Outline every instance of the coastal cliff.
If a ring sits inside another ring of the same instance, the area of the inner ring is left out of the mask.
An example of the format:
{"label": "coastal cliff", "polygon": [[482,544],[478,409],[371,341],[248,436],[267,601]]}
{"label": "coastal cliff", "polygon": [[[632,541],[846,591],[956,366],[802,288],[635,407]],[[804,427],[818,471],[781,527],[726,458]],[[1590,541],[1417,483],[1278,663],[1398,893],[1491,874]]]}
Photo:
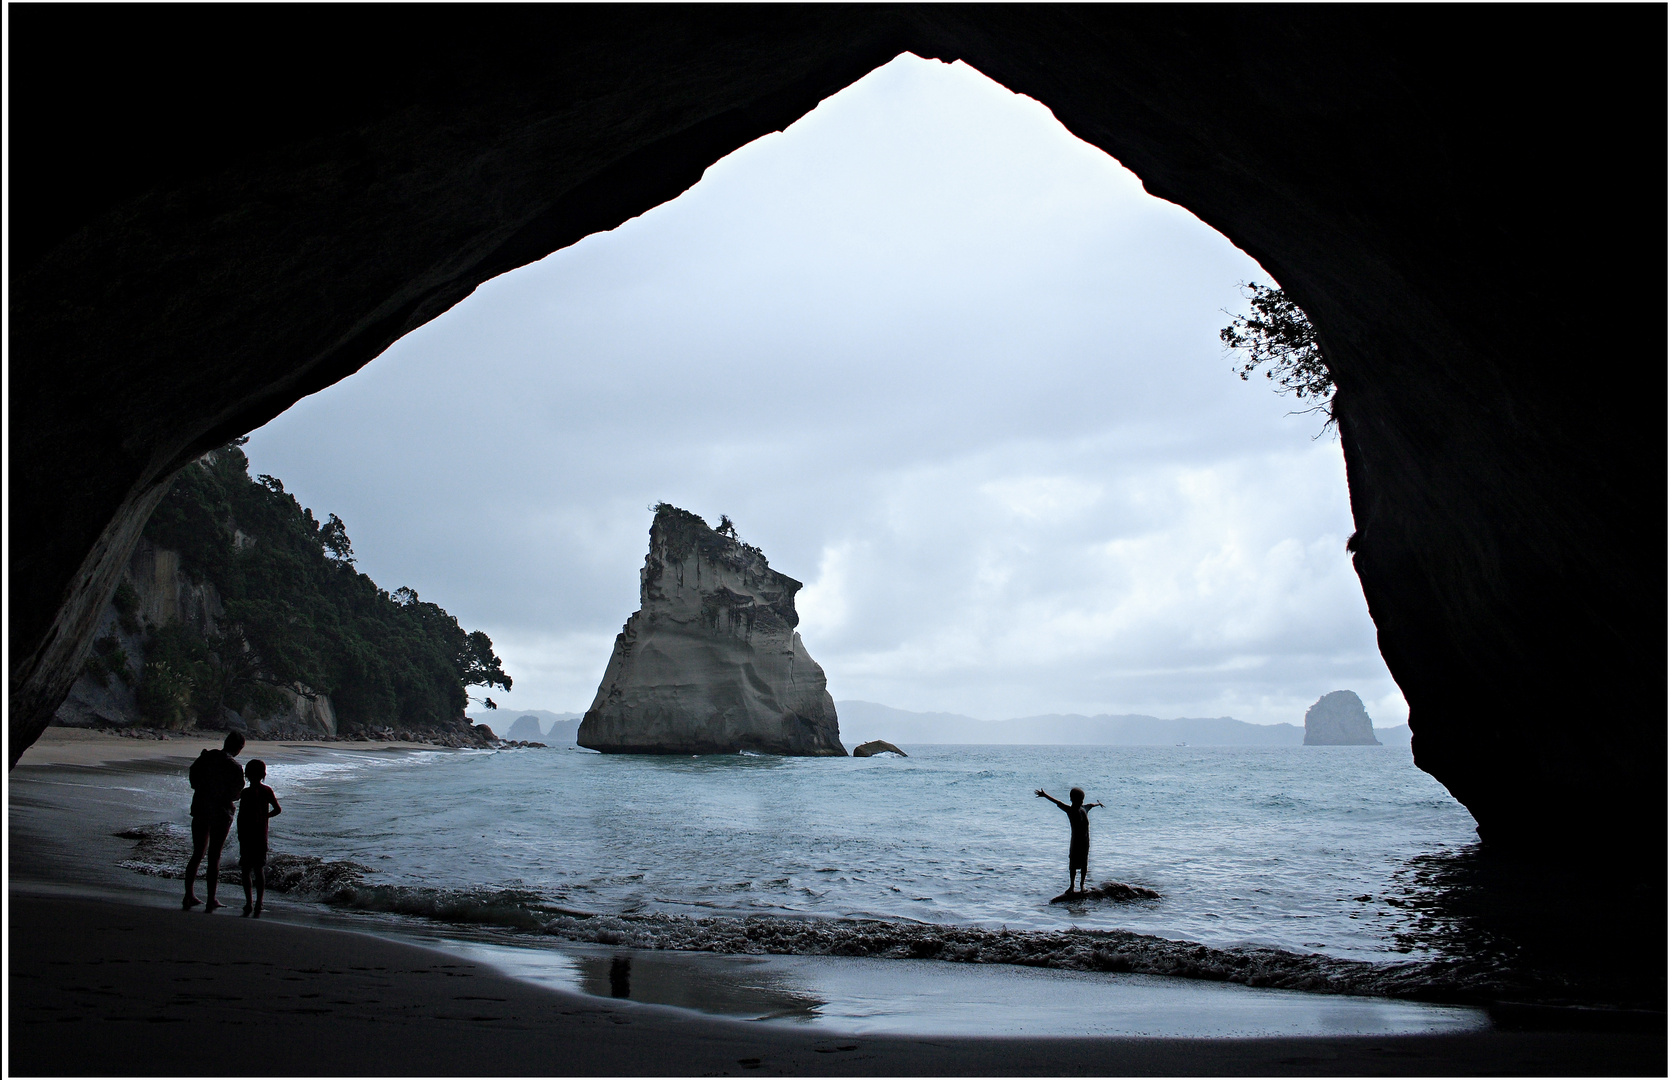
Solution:
{"label": "coastal cliff", "polygon": [[[54,716],[54,725],[74,727],[125,728],[177,722],[185,717],[159,717],[156,700],[141,700],[147,680],[168,680],[175,656],[155,656],[180,640],[208,641],[220,638],[227,616],[218,588],[210,581],[193,579],[177,551],[159,547],[143,536],[135,548],[114,597],[102,612],[92,656]],[[218,700],[208,714],[193,712],[197,726],[244,731],[258,736],[311,738],[338,735],[337,715],[330,696],[300,684],[266,686],[267,694],[246,696],[236,710]],[[160,696],[165,709],[180,688],[172,687]],[[157,649],[160,634],[166,642],[163,649]]]}
{"label": "coastal cliff", "polygon": [[1382,745],[1375,736],[1370,718],[1357,694],[1347,689],[1324,694],[1305,714],[1304,745]]}
{"label": "coastal cliff", "polygon": [[608,753],[726,754],[742,751],[797,756],[847,756],[838,736],[838,718],[822,669],[807,653],[798,634],[794,597],[802,584],[770,568],[761,550],[737,540],[725,518],[719,532],[696,515],[665,503],[657,506],[641,580],[641,604],[618,637],[596,696],[580,725],[578,745]]}
{"label": "coastal cliff", "polygon": [[464,716],[468,685],[511,686],[485,633],[466,633],[449,613],[404,588],[389,594],[356,570],[345,525],[334,514],[322,524],[271,476],[250,477],[240,439],[206,455],[184,470],[146,524],[110,598],[98,615],[92,649],[52,722],[62,726],[230,729],[268,737],[411,737],[462,745],[486,745],[493,737]]}

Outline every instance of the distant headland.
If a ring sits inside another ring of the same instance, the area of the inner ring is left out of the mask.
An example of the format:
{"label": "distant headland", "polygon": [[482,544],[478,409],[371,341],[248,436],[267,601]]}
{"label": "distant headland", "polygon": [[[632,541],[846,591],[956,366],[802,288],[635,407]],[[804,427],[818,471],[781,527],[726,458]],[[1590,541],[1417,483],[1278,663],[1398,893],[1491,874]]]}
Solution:
{"label": "distant headland", "polygon": [[[1052,714],[988,722],[960,714],[907,711],[867,701],[847,700],[834,704],[844,729],[859,742],[885,738],[904,744],[1051,745],[1250,746],[1304,746],[1305,727],[1294,724],[1254,724],[1229,717],[1164,719],[1142,714],[1098,715]],[[540,740],[554,746],[574,745],[581,714],[533,709],[472,713],[469,719],[490,726],[504,738],[523,738],[510,732],[513,723],[530,714],[541,724]],[[1405,724],[1371,729],[1378,744],[1404,747],[1410,743],[1411,732]]]}
{"label": "distant headland", "polygon": [[[1096,716],[1051,714],[988,722],[960,714],[913,712],[866,701],[844,700],[836,705],[845,730],[858,739],[885,738],[900,744],[1095,745],[1210,746],[1303,746],[1305,727],[1294,724],[1254,724],[1228,717],[1162,719],[1154,716],[1133,714]],[[1377,738],[1385,745],[1405,745],[1411,741],[1407,725],[1375,728]]]}

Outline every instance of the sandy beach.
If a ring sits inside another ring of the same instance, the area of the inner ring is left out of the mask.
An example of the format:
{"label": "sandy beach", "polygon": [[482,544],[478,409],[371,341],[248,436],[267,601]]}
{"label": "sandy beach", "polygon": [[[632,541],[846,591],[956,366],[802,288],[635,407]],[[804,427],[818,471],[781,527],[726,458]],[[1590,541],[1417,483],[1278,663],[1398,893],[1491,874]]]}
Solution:
{"label": "sandy beach", "polygon": [[[202,749],[220,747],[223,738],[211,733],[190,733],[173,735],[165,739],[129,737],[94,729],[51,727],[22,754],[18,765],[66,765],[87,766],[124,762],[178,758],[190,762]],[[271,761],[294,760],[326,749],[345,752],[386,752],[392,750],[422,751],[449,753],[451,749],[422,743],[357,741],[316,742],[311,741],[250,739],[241,755],[245,761],[255,757]]]}
{"label": "sandy beach", "polygon": [[[291,920],[282,909],[260,921],[179,911],[172,898],[177,885],[137,877],[129,889],[107,869],[121,843],[101,847],[94,837],[134,823],[118,782],[119,770],[191,760],[213,737],[141,740],[58,728],[26,752],[9,785],[9,1070],[16,1075],[211,1073],[390,1075],[740,1075],[752,1073],[827,1075],[1213,1075],[1665,1074],[1667,1045],[1662,1030],[1488,1030],[1459,1034],[1278,1038],[1049,1038],[848,1034],[778,1022],[747,1022],[536,985],[443,950]],[[253,743],[247,754],[275,761],[330,753],[441,749],[383,743]],[[68,834],[63,800],[80,800],[77,835]]]}

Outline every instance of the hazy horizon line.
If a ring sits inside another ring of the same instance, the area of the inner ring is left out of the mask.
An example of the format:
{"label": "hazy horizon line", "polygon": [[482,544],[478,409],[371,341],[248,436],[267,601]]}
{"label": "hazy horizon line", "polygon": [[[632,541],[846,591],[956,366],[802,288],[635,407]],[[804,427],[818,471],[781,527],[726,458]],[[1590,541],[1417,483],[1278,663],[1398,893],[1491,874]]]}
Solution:
{"label": "hazy horizon line", "polygon": [[[1202,717],[1164,717],[1143,713],[1045,713],[994,720],[986,720],[959,713],[901,709],[883,703],[856,699],[835,702],[839,712],[838,718],[841,723],[841,707],[845,704],[868,705],[921,717],[943,717],[983,724],[998,724],[1050,718],[1097,719],[1139,718],[1163,721],[1178,720],[1228,720],[1253,726],[1271,727],[1286,726],[1302,729],[1306,725],[1287,721],[1281,721],[1266,723],[1242,720],[1232,716]],[[514,719],[526,714],[547,713],[555,716],[578,718],[584,716],[586,710],[565,710],[534,708],[479,710],[466,716],[483,717],[492,714],[497,718],[502,712]],[[1374,732],[1409,726],[1405,722],[1391,725],[1372,724]]]}

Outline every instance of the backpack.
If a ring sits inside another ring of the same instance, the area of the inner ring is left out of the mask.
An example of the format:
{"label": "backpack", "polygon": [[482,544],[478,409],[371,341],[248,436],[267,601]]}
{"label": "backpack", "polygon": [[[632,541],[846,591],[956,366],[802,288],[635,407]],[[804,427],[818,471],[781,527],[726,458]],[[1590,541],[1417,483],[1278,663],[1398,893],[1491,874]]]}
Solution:
{"label": "backpack", "polygon": [[189,768],[188,777],[191,788],[207,802],[219,806],[231,803],[238,793],[231,789],[230,775],[237,764],[216,759],[225,759],[224,753],[211,749],[205,749]]}

